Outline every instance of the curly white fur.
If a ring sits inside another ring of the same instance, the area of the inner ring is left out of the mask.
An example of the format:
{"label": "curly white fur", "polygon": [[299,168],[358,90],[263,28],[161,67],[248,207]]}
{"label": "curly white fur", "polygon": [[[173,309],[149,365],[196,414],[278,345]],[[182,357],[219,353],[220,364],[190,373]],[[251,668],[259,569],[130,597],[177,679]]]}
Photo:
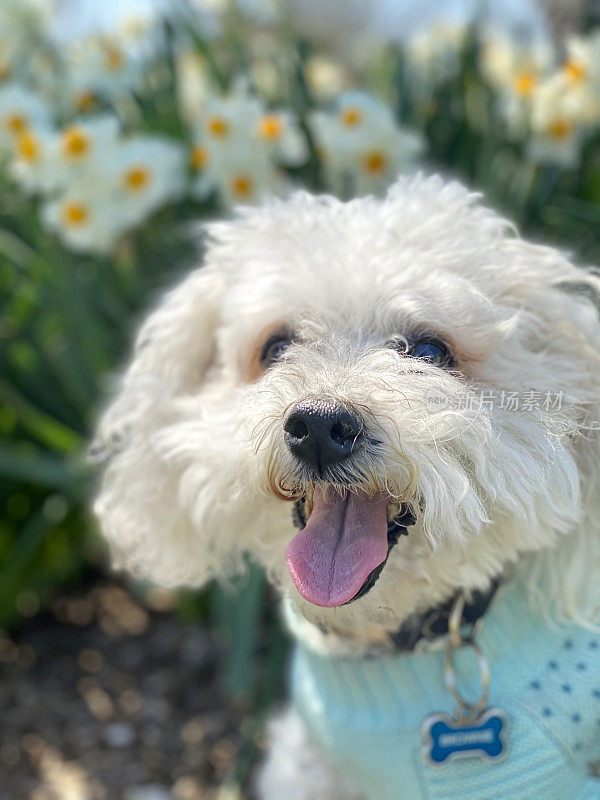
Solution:
{"label": "curly white fur", "polygon": [[[479,204],[479,197],[438,177],[401,178],[383,201],[368,197],[347,203],[303,193],[242,213],[233,221],[209,225],[206,263],[168,296],[144,325],[118,397],[102,419],[98,439],[108,461],[96,510],[119,565],[167,585],[197,585],[240,568],[245,552],[260,562],[297,612],[296,616],[360,644],[379,628],[396,629],[409,614],[442,601],[459,589],[486,589],[491,578],[515,564],[536,597],[560,616],[588,622],[598,610],[600,590],[599,438],[593,424],[600,419],[600,279],[573,266],[561,252],[523,241],[503,218]],[[285,446],[282,425],[288,409],[302,398],[335,398],[360,410],[365,427],[383,446],[365,449],[330,480],[349,490],[387,491],[393,499],[411,502],[419,519],[407,538],[394,548],[374,588],[360,600],[339,608],[319,608],[302,599],[292,583],[283,553],[294,532],[290,504],[280,495],[311,492],[310,480]],[[451,342],[457,354],[458,372],[419,363],[388,348],[385,342],[420,329],[433,331]],[[562,396],[561,408],[508,410],[499,407],[459,408],[466,389],[496,393],[537,391]],[[294,331],[295,341],[280,362],[263,374],[249,377],[248,368],[265,332],[280,323]],[[432,413],[426,399],[431,391],[450,400],[447,409]]]}

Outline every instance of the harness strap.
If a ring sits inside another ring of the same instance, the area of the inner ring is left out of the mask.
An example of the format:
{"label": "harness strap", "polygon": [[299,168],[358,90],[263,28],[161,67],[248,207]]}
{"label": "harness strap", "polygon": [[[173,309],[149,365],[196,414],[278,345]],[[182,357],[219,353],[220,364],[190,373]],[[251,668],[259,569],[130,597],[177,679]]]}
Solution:
{"label": "harness strap", "polygon": [[[458,597],[458,593],[447,601],[425,612],[413,615],[400,626],[396,632],[390,634],[390,638],[396,650],[400,652],[412,652],[420,641],[430,642],[449,633],[449,622],[452,609]],[[494,580],[487,591],[474,591],[469,602],[465,602],[462,614],[462,623],[472,626],[483,617],[487,610],[500,585],[500,580]]]}

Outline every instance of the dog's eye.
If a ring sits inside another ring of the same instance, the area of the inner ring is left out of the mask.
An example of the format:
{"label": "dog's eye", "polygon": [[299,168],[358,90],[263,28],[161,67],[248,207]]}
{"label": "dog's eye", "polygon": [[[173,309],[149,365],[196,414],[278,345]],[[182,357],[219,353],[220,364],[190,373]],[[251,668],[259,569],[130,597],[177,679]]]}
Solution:
{"label": "dog's eye", "polygon": [[408,349],[407,354],[414,358],[420,359],[437,366],[448,367],[452,366],[454,362],[452,355],[446,344],[437,339],[423,339],[412,344],[412,346]]}
{"label": "dog's eye", "polygon": [[263,347],[261,353],[261,364],[265,370],[278,360],[291,344],[291,337],[289,334],[280,332],[268,338]]}

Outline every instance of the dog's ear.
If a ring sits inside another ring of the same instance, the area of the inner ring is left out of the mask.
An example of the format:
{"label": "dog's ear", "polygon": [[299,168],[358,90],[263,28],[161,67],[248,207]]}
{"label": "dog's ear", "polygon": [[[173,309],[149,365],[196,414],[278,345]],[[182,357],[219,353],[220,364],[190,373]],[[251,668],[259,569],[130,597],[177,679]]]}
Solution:
{"label": "dog's ear", "polygon": [[560,300],[556,306],[551,295],[546,296],[545,314],[550,318],[552,339],[550,347],[557,354],[556,368],[568,384],[566,414],[578,413],[577,431],[570,440],[579,475],[581,513],[576,522],[576,531],[554,547],[541,550],[532,556],[533,564],[529,584],[535,598],[547,610],[550,603],[560,619],[599,624],[600,588],[598,577],[600,566],[600,273],[593,269],[581,270],[569,265],[563,278],[551,282],[550,290]]}
{"label": "dog's ear", "polygon": [[115,565],[168,585],[179,583],[199,584],[208,577],[207,555],[200,539],[178,501],[178,483],[168,464],[161,460],[155,445],[155,435],[175,420],[174,406],[177,398],[192,394],[199,389],[214,357],[216,328],[225,287],[224,275],[213,265],[197,269],[180,285],[168,294],[142,326],[135,347],[132,361],[122,377],[114,400],[101,418],[97,436],[91,448],[92,458],[103,463],[104,471],[101,489],[94,508],[102,529],[112,548]]}
{"label": "dog's ear", "polygon": [[[600,489],[600,273],[594,269],[577,270],[577,274],[554,284],[568,302],[564,303],[565,314],[573,332],[572,337],[576,342],[577,365],[580,376],[580,386],[573,389],[573,396],[581,398],[583,413],[583,447],[591,456],[590,468],[594,485]],[[569,335],[569,328],[565,328],[563,335]]]}
{"label": "dog's ear", "polygon": [[103,462],[126,446],[136,424],[158,400],[173,397],[200,384],[212,360],[214,348],[214,332],[219,313],[220,302],[224,289],[224,277],[213,267],[205,267],[197,270],[166,296],[154,312],[150,314],[142,326],[137,337],[132,360],[121,379],[113,402],[104,413],[90,451],[93,460]]}
{"label": "dog's ear", "polygon": [[559,289],[569,294],[589,300],[597,309],[599,321],[600,321],[600,270],[594,268],[590,268],[577,277],[570,280],[563,280],[554,285]]}

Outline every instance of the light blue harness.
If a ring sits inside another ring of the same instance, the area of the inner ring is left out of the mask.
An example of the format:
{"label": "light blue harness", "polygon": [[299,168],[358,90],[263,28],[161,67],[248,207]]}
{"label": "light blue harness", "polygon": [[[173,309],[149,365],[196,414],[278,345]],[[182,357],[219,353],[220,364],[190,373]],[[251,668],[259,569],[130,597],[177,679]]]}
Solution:
{"label": "light blue harness", "polygon": [[[370,800],[600,800],[600,778],[591,777],[590,764],[600,759],[600,634],[574,625],[553,625],[531,611],[521,588],[513,582],[501,588],[488,611],[478,641],[489,662],[492,676],[490,702],[505,712],[509,722],[507,758],[495,764],[474,758],[457,760],[438,766],[427,765],[422,757],[421,723],[428,714],[440,711],[453,715],[454,705],[443,680],[443,652],[404,653],[357,660],[317,654],[299,643],[292,664],[292,700],[314,736],[343,774],[352,779]],[[477,696],[480,684],[477,663],[470,652],[458,651],[454,657],[464,696]]]}

